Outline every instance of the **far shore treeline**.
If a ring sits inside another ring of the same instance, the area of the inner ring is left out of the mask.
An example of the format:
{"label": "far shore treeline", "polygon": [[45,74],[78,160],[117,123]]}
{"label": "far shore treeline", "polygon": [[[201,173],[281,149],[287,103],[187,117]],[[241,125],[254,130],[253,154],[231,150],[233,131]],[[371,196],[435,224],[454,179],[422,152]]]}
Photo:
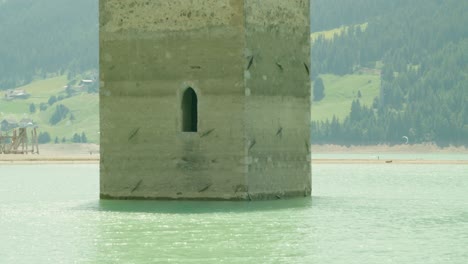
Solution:
{"label": "far shore treeline", "polygon": [[[312,28],[321,31],[340,27],[345,23],[349,26],[332,37],[318,37],[313,41],[312,56],[312,70],[314,80],[319,79],[321,74],[351,75],[362,69],[377,69],[381,71],[380,90],[372,105],[362,105],[358,95],[349,108],[349,115],[342,119],[336,118],[312,122],[312,138],[314,143],[321,144],[326,143],[352,145],[397,144],[406,143],[406,136],[411,143],[435,142],[438,146],[457,145],[468,145],[468,26],[468,1],[450,0],[443,1],[433,0],[359,0],[355,1],[337,0],[314,0],[313,5]],[[325,98],[328,88],[324,87]]]}
{"label": "far shore treeline", "polygon": [[[312,61],[311,77],[313,82],[311,89],[313,102],[312,123],[312,143],[349,145],[404,144],[407,138],[410,144],[434,143],[440,146],[468,146],[468,26],[468,1],[452,0],[313,0],[311,5]],[[0,33],[2,40],[0,47],[0,90],[15,88],[40,80],[63,76],[66,84],[98,71],[98,1],[94,0],[0,0]],[[98,113],[89,111],[89,105],[70,102],[81,97],[77,96],[64,102],[76,116],[50,126],[71,138],[74,133],[86,132],[91,142],[97,143],[97,121],[89,124],[87,116],[93,115],[92,120],[97,120]],[[70,123],[85,124],[84,131],[65,131]],[[21,108],[16,114],[21,117],[31,109]],[[334,107],[333,102],[347,101],[343,109],[339,106]],[[97,93],[89,93],[86,100],[97,97]],[[43,119],[48,121],[53,115],[52,111]],[[325,111],[330,114],[322,118],[317,118]],[[364,85],[355,80],[365,80]],[[52,134],[52,140],[57,136]]]}

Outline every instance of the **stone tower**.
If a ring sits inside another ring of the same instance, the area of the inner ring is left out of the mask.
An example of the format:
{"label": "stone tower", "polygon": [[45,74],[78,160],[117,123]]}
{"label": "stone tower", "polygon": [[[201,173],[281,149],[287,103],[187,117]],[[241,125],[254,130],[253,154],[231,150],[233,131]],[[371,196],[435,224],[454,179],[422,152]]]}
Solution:
{"label": "stone tower", "polygon": [[101,174],[100,185],[101,199],[196,199],[241,200],[274,199],[295,196],[311,196],[310,135],[310,77],[309,0],[100,0],[100,70]]}

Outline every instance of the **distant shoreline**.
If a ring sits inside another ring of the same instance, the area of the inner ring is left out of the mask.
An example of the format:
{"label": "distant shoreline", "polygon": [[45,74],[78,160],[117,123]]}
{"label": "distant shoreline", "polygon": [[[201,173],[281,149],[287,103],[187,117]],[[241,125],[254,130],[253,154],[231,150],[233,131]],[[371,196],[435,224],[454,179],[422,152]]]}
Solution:
{"label": "distant shoreline", "polygon": [[30,164],[99,164],[100,159],[98,155],[88,157],[78,156],[57,156],[35,155],[0,155],[0,164],[5,165],[14,165],[21,164],[25,165]]}
{"label": "distant shoreline", "polygon": [[312,164],[382,164],[386,165],[397,164],[426,164],[449,165],[468,165],[468,160],[425,160],[403,159],[394,159],[390,160],[390,159],[385,160],[369,159],[312,159]]}
{"label": "distant shoreline", "polygon": [[359,146],[349,146],[333,145],[330,144],[326,145],[311,145],[313,155],[314,154],[382,154],[403,154],[407,153],[409,154],[413,153],[438,154],[468,154],[468,148],[464,147],[459,147],[451,146],[443,148],[433,144],[426,144],[404,145],[396,145],[392,146],[388,145],[381,145]]}
{"label": "distant shoreline", "polygon": [[[8,157],[0,156],[0,165],[34,165],[57,164],[99,164],[100,161],[99,156],[89,157],[90,158],[67,156],[60,157],[40,156],[41,155],[34,156],[30,155],[26,156],[14,156],[8,155]],[[468,165],[468,160],[425,160],[403,159],[397,159],[387,160],[381,159],[382,160],[374,159],[312,159],[311,163],[314,164],[380,164],[384,165],[401,164],[426,164],[449,165]]]}
{"label": "distant shoreline", "polygon": [[99,145],[95,144],[47,144],[45,145],[39,145],[39,150],[40,154],[15,155],[9,154],[8,155],[0,154],[0,164],[9,164],[13,165],[20,164],[99,164],[100,157],[99,152]]}
{"label": "distant shoreline", "polygon": [[[386,145],[368,146],[353,146],[349,147],[334,145],[312,145],[312,154],[372,154],[377,155],[375,159],[344,158],[313,158],[311,162],[314,164],[410,164],[456,164],[468,165],[468,160],[444,160],[412,159],[391,159],[387,158],[377,159],[378,154],[413,154],[417,153],[432,154],[468,154],[468,149],[463,147],[456,147],[440,148],[434,145],[428,144],[423,144],[419,145],[402,145],[390,146]],[[100,160],[99,149],[99,145],[93,144],[52,144],[48,145],[39,145],[40,154],[16,155],[8,155],[0,154],[0,164],[6,165],[27,164],[99,164]]]}

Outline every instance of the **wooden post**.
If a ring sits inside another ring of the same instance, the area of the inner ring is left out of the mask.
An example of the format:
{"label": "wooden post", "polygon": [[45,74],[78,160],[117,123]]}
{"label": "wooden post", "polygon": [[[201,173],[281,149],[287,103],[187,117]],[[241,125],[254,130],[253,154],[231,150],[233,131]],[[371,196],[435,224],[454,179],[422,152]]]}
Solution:
{"label": "wooden post", "polygon": [[34,135],[33,128],[31,128],[31,154],[34,154],[34,143],[35,145],[34,139]]}
{"label": "wooden post", "polygon": [[34,128],[34,137],[36,145],[36,153],[39,154],[38,139],[37,132],[37,128]]}
{"label": "wooden post", "polygon": [[21,140],[22,150],[22,154],[25,154],[25,145],[26,147],[26,153],[27,151],[28,138],[27,135],[27,130],[28,129],[24,128],[19,129],[21,130]]}

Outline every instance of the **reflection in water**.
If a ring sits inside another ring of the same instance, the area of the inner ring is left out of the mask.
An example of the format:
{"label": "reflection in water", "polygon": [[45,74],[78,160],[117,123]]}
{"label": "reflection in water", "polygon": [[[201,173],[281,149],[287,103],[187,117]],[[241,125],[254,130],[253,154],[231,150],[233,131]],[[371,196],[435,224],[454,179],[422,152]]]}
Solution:
{"label": "reflection in water", "polygon": [[[306,208],[311,206],[312,202],[311,198],[299,198],[297,199],[292,199],[272,201],[241,202],[237,201],[236,202],[222,201],[218,202],[212,201],[204,202],[206,201],[141,201],[127,200],[123,201],[113,200],[100,200],[96,209],[100,211],[129,212],[154,213],[177,214],[191,214],[214,213],[241,213],[276,210],[289,210],[295,208]],[[87,207],[90,209],[94,207]]]}
{"label": "reflection in water", "polygon": [[177,262],[192,261],[196,263],[218,263],[224,261],[234,263],[257,262],[262,259],[278,259],[299,260],[305,256],[307,249],[301,246],[307,233],[307,228],[311,215],[305,214],[299,216],[293,212],[300,211],[310,211],[312,204],[310,198],[277,201],[253,202],[197,202],[155,201],[100,201],[98,210],[106,217],[99,222],[98,229],[99,237],[109,243],[96,245],[99,253],[94,260],[103,261],[110,257],[112,261],[143,261],[149,257],[154,261],[172,261]]}

